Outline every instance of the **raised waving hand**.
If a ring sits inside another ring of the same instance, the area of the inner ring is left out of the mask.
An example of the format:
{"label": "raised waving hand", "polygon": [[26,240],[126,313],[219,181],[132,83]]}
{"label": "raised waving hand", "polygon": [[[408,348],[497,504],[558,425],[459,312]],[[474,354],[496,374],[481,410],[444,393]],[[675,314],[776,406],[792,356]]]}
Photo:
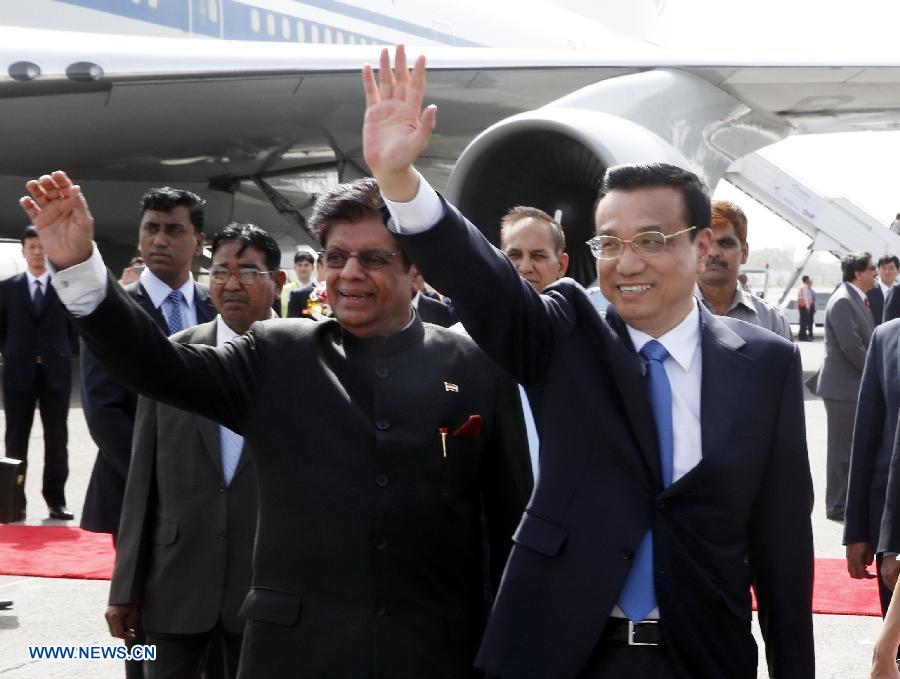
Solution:
{"label": "raised waving hand", "polygon": [[39,232],[45,255],[58,270],[86,261],[91,255],[94,230],[94,221],[79,186],[73,184],[65,172],[56,171],[26,182],[26,188],[30,195],[20,198],[19,204],[28,215]]}

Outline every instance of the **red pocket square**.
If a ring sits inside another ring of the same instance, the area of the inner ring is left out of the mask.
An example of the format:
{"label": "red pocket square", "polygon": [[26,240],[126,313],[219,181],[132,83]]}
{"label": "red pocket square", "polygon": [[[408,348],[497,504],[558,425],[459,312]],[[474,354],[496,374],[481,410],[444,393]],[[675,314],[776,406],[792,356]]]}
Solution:
{"label": "red pocket square", "polygon": [[479,438],[483,424],[483,418],[479,415],[470,415],[466,421],[452,433],[451,437],[456,438]]}

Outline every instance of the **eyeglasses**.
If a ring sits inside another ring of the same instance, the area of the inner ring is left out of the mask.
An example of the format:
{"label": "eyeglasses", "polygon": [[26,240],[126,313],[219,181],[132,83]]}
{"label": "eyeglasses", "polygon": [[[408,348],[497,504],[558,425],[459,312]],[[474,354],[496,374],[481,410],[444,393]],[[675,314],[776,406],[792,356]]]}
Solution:
{"label": "eyeglasses", "polygon": [[695,230],[695,225],[671,234],[665,234],[661,232],[649,231],[638,234],[634,239],[628,240],[609,235],[598,235],[585,242],[595,258],[602,260],[614,259],[620,256],[623,251],[625,244],[630,244],[636,254],[640,257],[644,257],[656,255],[666,251],[668,240],[682,234]]}
{"label": "eyeglasses", "polygon": [[212,282],[220,285],[224,285],[232,275],[236,275],[241,285],[246,286],[252,286],[256,284],[259,277],[275,272],[269,271],[262,271],[250,268],[245,268],[239,269],[237,273],[233,272],[229,269],[222,267],[214,267],[209,270],[209,275]]}
{"label": "eyeglasses", "polygon": [[357,253],[350,253],[338,248],[328,248],[320,253],[325,267],[332,269],[340,269],[344,267],[350,258],[356,258],[360,265],[367,270],[376,270],[385,268],[389,266],[393,258],[398,256],[402,253],[375,249],[361,251]]}

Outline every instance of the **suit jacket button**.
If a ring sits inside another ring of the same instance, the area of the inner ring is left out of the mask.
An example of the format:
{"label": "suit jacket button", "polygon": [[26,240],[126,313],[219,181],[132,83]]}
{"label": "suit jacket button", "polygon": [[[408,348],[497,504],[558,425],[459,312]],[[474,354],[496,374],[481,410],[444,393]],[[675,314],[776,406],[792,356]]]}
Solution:
{"label": "suit jacket button", "polygon": [[226,492],[226,488],[224,486],[220,486],[219,491],[219,492],[223,494]]}
{"label": "suit jacket button", "polygon": [[389,485],[389,479],[388,475],[381,473],[375,475],[375,482],[378,487],[385,487]]}
{"label": "suit jacket button", "polygon": [[375,612],[376,616],[383,616],[386,614],[387,610],[385,605],[378,603],[380,604],[376,604],[375,608]]}
{"label": "suit jacket button", "polygon": [[378,365],[376,369],[375,373],[377,377],[383,379],[389,377],[390,371],[388,367],[384,365]]}
{"label": "suit jacket button", "polygon": [[390,428],[390,422],[385,419],[377,419],[376,422],[376,428],[381,431],[384,431]]}
{"label": "suit jacket button", "polygon": [[377,551],[384,551],[387,547],[387,540],[383,537],[378,537],[375,541],[374,546]]}
{"label": "suit jacket button", "polygon": [[630,548],[624,547],[620,550],[620,555],[624,560],[628,560],[632,559],[634,554],[634,550]]}

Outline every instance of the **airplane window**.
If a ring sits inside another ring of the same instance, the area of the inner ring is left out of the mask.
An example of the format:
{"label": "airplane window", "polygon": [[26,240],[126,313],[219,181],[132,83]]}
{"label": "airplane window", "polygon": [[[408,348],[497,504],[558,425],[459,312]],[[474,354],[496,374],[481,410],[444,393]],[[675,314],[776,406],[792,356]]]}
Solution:
{"label": "airplane window", "polygon": [[340,44],[344,44],[345,42],[345,37],[343,32],[338,31],[337,34],[337,43]]}
{"label": "airplane window", "polygon": [[296,24],[297,42],[305,42],[305,28],[303,22],[298,20]]}
{"label": "airplane window", "polygon": [[214,23],[218,21],[218,0],[209,0],[208,5],[208,16],[210,21]]}
{"label": "airplane window", "polygon": [[251,9],[251,28],[254,33],[259,33],[261,28],[260,23],[260,12],[256,9]]}
{"label": "airplane window", "polygon": [[332,38],[331,29],[327,27],[323,27],[323,43],[332,43]]}
{"label": "airplane window", "polygon": [[317,24],[311,24],[310,29],[311,38],[310,36],[310,42],[315,43],[319,43],[319,32],[318,28],[319,28]]}
{"label": "airplane window", "polygon": [[355,34],[349,34],[348,38],[349,44],[356,44],[357,40]]}
{"label": "airplane window", "polygon": [[148,4],[151,9],[157,9],[158,7],[158,0],[148,0]]}
{"label": "airplane window", "polygon": [[291,33],[291,26],[289,18],[285,16],[282,19],[281,25],[283,38],[286,40],[290,39]]}
{"label": "airplane window", "polygon": [[275,16],[271,13],[267,13],[267,33],[271,36],[275,36]]}
{"label": "airplane window", "polygon": [[142,0],[132,0],[132,3],[135,5],[139,5],[141,1]]}

